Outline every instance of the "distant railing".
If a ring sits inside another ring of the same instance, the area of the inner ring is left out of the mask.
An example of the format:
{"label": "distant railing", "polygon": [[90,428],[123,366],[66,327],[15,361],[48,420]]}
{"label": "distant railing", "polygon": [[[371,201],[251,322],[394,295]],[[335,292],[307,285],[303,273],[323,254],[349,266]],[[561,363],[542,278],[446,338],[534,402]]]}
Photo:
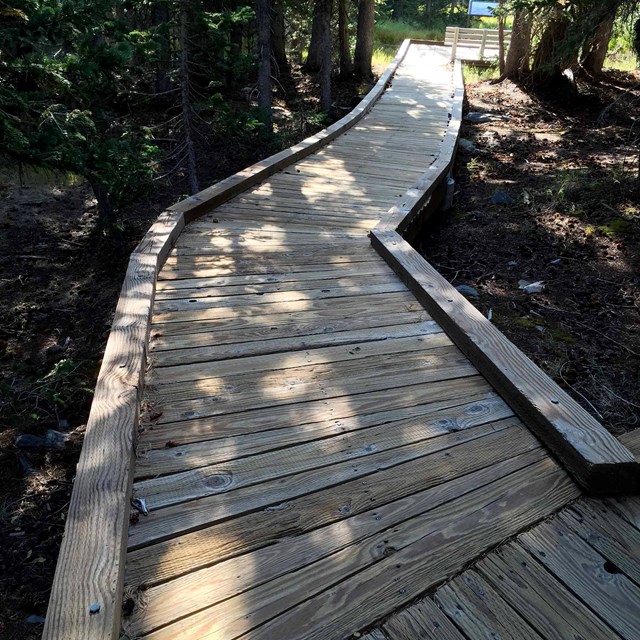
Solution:
{"label": "distant railing", "polygon": [[[451,53],[451,60],[454,61],[457,55],[457,47],[479,49],[479,60],[484,59],[486,50],[492,50],[496,56],[499,49],[499,29],[464,28],[448,26],[445,33],[445,46],[452,46]],[[506,51],[511,39],[511,30],[505,29],[503,33],[503,43]]]}

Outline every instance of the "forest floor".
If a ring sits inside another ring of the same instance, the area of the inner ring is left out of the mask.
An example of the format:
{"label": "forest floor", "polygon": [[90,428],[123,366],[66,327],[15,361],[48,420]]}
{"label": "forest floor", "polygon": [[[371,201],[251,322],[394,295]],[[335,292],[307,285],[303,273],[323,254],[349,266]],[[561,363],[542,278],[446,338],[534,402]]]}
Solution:
{"label": "forest floor", "polygon": [[[82,440],[98,371],[130,254],[155,219],[165,207],[185,197],[186,179],[175,178],[169,183],[158,183],[145,199],[123,209],[108,233],[98,225],[97,207],[89,187],[62,178],[29,170],[21,187],[13,175],[0,173],[0,298],[3,307],[0,328],[0,541],[0,639],[5,640],[28,640],[40,638]],[[198,150],[200,181],[204,187],[310,135],[324,126],[317,114],[317,87],[311,78],[296,71],[293,82],[288,83],[289,95],[277,97],[273,115],[281,134],[266,147],[264,140],[239,132],[238,140],[206,138]],[[335,119],[347,113],[371,87],[345,83],[334,86]],[[17,437],[46,439],[33,442],[47,447],[18,446]],[[240,94],[237,107],[247,109],[247,103]]]}
{"label": "forest floor", "polygon": [[[467,114],[460,135],[475,146],[462,142],[453,171],[456,182],[454,206],[450,211],[433,218],[425,236],[419,240],[420,251],[452,284],[473,287],[468,297],[502,332],[615,435],[640,426],[640,196],[638,144],[640,136],[634,117],[640,116],[640,76],[608,72],[597,82],[578,79],[579,96],[536,96],[507,81],[495,85],[485,81],[466,84]],[[501,118],[474,124],[467,113],[497,113]],[[529,293],[519,287],[542,282],[542,291]]]}
{"label": "forest floor", "polygon": [[[453,283],[474,286],[481,297],[473,301],[518,345],[615,433],[637,425],[640,406],[639,371],[640,221],[634,193],[637,145],[627,114],[635,90],[617,104],[602,124],[597,117],[621,91],[615,83],[585,89],[595,97],[566,109],[538,101],[508,83],[493,86],[482,82],[468,87],[469,109],[509,115],[510,119],[478,125],[464,124],[463,136],[474,141],[478,152],[459,155],[456,167],[457,192],[455,208],[437,221],[421,249]],[[30,180],[24,188],[0,179],[0,292],[3,308],[0,336],[0,604],[0,639],[31,640],[40,636],[91,397],[129,254],[157,215],[187,190],[183,182],[160,186],[143,201],[127,207],[110,233],[99,230],[95,202],[86,186],[52,182],[50,177]],[[265,150],[244,140],[238,145],[225,140],[200,150],[203,186],[225,177],[266,155]],[[291,129],[287,144],[311,134],[320,124],[297,116],[294,107],[283,100],[279,108]],[[16,438],[24,434],[45,437],[49,429],[62,450],[16,447]],[[343,86],[338,92],[339,116],[353,106],[357,87]],[[309,113],[313,113],[312,85],[300,81],[295,88]],[[543,293],[528,295],[517,289],[519,279],[545,282]],[[499,190],[514,200],[507,206],[490,205],[488,200]]]}

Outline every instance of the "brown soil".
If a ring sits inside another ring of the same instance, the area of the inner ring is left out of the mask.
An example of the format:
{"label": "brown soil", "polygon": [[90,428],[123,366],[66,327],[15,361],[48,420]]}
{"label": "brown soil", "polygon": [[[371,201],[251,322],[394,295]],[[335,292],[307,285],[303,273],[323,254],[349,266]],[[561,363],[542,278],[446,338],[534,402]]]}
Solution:
{"label": "brown soil", "polygon": [[[14,176],[0,170],[0,293],[3,311],[0,326],[0,575],[0,638],[18,640],[40,638],[42,622],[26,620],[30,616],[45,616],[46,609],[92,393],[129,255],[153,221],[165,207],[183,197],[187,190],[185,177],[179,170],[168,183],[157,184],[147,199],[128,206],[108,232],[98,225],[96,202],[85,185],[70,186],[62,177],[27,171],[23,186],[16,185]],[[317,84],[296,69],[286,97],[279,88],[274,111],[281,135],[270,147],[248,135],[240,135],[237,144],[204,135],[199,144],[200,183],[205,186],[223,178],[276,151],[314,133],[323,125],[318,118],[310,118],[317,108]],[[63,452],[20,448],[14,445],[19,434],[44,436],[49,428],[64,433],[69,439]],[[337,119],[352,108],[357,93],[366,93],[370,87],[344,82],[333,87]]]}
{"label": "brown soil", "polygon": [[[638,206],[638,140],[640,135],[629,116],[638,113],[640,98],[637,79],[610,75],[598,83],[579,81],[580,96],[571,103],[542,100],[526,93],[509,81],[497,85],[483,82],[467,86],[468,111],[504,114],[509,119],[477,125],[464,121],[461,136],[476,143],[477,153],[459,152],[454,171],[456,184],[454,208],[434,218],[428,232],[419,242],[420,251],[452,284],[476,287],[480,298],[470,300],[503,332],[585,408],[615,435],[640,425],[640,214]],[[518,288],[520,281],[545,282],[543,292],[528,294]],[[506,205],[490,204],[495,192],[506,192],[513,202]]]}

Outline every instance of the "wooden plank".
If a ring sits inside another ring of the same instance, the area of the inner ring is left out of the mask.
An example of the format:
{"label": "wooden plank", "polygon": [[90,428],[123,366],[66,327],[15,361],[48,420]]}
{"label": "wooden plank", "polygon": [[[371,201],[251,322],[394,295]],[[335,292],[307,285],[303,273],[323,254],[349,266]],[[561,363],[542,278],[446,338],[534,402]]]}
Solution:
{"label": "wooden plank", "polygon": [[319,295],[327,292],[331,293],[344,288],[363,288],[368,282],[373,288],[400,282],[395,273],[389,269],[389,273],[369,276],[365,275],[346,276],[334,278],[271,283],[267,282],[252,284],[204,287],[190,287],[186,288],[157,290],[155,298],[156,302],[204,297],[214,300],[219,299],[226,299],[229,304],[235,304],[237,296],[243,296],[245,301],[249,301],[250,296],[254,296],[254,300],[261,299],[266,295],[268,300],[270,294],[298,294],[313,295],[314,290]]}
{"label": "wooden plank", "polygon": [[594,493],[620,493],[640,490],[640,465],[629,451],[516,347],[402,238],[395,232],[379,232],[373,231],[374,243],[404,281],[433,317],[526,423],[547,445],[585,489]]}
{"label": "wooden plank", "polygon": [[419,638],[427,640],[466,640],[430,597],[410,606],[395,614],[384,623],[383,628],[389,640],[415,640]]}
{"label": "wooden plank", "polygon": [[225,345],[207,346],[199,348],[177,349],[166,351],[157,351],[153,353],[152,360],[155,367],[173,366],[186,363],[209,362],[261,355],[300,351],[306,349],[318,349],[323,347],[388,340],[403,337],[432,334],[442,332],[441,328],[432,320],[421,323],[412,323],[360,329],[276,339],[269,339]]}
{"label": "wooden plank", "polygon": [[[373,553],[378,558],[381,548],[388,548],[389,542],[384,540],[398,528],[419,526],[415,519],[441,505],[447,500],[455,499],[478,488],[469,483],[469,478],[457,475],[451,481],[434,487],[430,485],[424,490],[374,508],[370,505],[361,513],[341,518],[319,531],[298,532],[294,539],[287,540],[287,544],[264,544],[256,550],[198,570],[145,590],[145,606],[132,621],[136,634],[141,634],[229,598],[278,578],[302,569],[338,553],[360,544],[369,549],[378,549]],[[276,518],[283,518],[276,510]],[[483,477],[476,473],[476,480]],[[484,474],[485,482],[489,474]]]}
{"label": "wooden plank", "polygon": [[294,498],[370,475],[412,460],[418,459],[435,452],[447,450],[456,445],[508,428],[521,429],[520,422],[508,419],[494,423],[450,433],[430,440],[367,456],[359,461],[357,466],[350,462],[333,465],[329,470],[325,468],[309,470],[293,476],[286,482],[276,480],[167,507],[140,521],[129,533],[129,549],[135,549],[157,541],[165,540],[177,534],[190,532],[243,513],[262,508],[279,505]]}
{"label": "wooden plank", "polygon": [[[359,311],[350,315],[346,309],[339,309],[306,314],[292,314],[270,315],[268,323],[231,322],[227,320],[221,323],[200,323],[189,333],[166,332],[162,329],[153,331],[151,347],[155,351],[216,346],[247,345],[252,342],[282,339],[286,337],[303,339],[309,336],[328,335],[337,332],[383,327],[391,325],[414,324],[418,326],[430,320],[425,310],[407,310],[381,309],[378,315],[373,315],[368,311]],[[184,330],[189,332],[189,327],[185,325]],[[175,328],[175,324],[170,327]]]}
{"label": "wooden plank", "polygon": [[393,364],[393,357],[388,357],[384,363],[386,370],[368,370],[356,367],[350,378],[345,379],[346,367],[339,371],[325,372],[318,380],[311,375],[298,383],[293,375],[289,379],[285,376],[260,387],[260,394],[256,394],[256,383],[262,384],[262,380],[202,381],[196,384],[182,383],[164,387],[161,394],[154,390],[148,397],[156,410],[162,412],[158,424],[229,413],[236,413],[253,409],[296,404],[307,401],[340,397],[414,384],[448,380],[473,375],[476,371],[465,357],[445,348],[439,353],[430,354],[429,358],[408,367],[405,363]]}
{"label": "wooden plank", "polygon": [[275,580],[153,633],[149,638],[197,638],[204,629],[231,640],[238,637],[254,639],[279,638],[314,640],[342,638],[388,614],[456,571],[467,562],[520,527],[566,501],[569,495],[575,495],[575,488],[550,460],[546,460],[442,505],[429,512],[427,517],[413,519],[384,533],[384,538],[349,547],[302,570]]}
{"label": "wooden plank", "polygon": [[284,449],[226,461],[222,464],[208,464],[209,458],[216,456],[215,451],[209,454],[209,448],[195,447],[193,452],[183,450],[176,452],[186,454],[176,459],[169,456],[154,470],[159,477],[138,481],[134,486],[134,492],[145,499],[149,509],[159,508],[184,501],[233,490],[239,487],[266,481],[271,479],[366,456],[448,433],[452,430],[461,430],[496,420],[510,417],[510,411],[500,400],[493,402],[486,401],[475,405],[470,414],[464,405],[436,415],[435,425],[427,417],[421,416],[352,432],[343,432],[325,439],[297,445]]}
{"label": "wooden plank", "polygon": [[119,633],[127,531],[129,520],[129,500],[133,471],[134,440],[138,423],[138,406],[145,368],[145,358],[155,281],[160,262],[165,257],[184,224],[182,214],[165,212],[151,228],[130,259],[98,378],[78,466],[43,632],[44,640],[88,640],[117,637]]}
{"label": "wooden plank", "polygon": [[402,387],[395,387],[351,397],[340,397],[307,402],[285,407],[270,407],[244,412],[240,421],[235,413],[218,415],[214,418],[191,419],[174,423],[157,424],[157,420],[143,423],[139,440],[142,453],[147,449],[165,447],[167,442],[177,445],[235,436],[254,434],[263,431],[272,431],[299,425],[301,433],[312,424],[333,422],[338,430],[345,419],[379,413],[382,406],[387,411],[403,411],[410,407],[418,407],[425,404],[444,403],[443,407],[460,405],[465,398],[476,399],[491,397],[492,391],[488,384],[478,375],[458,379],[426,384],[413,384]]}
{"label": "wooden plank", "polygon": [[236,273],[232,267],[227,269],[219,268],[209,269],[205,268],[179,269],[164,268],[158,276],[159,280],[178,279],[199,279],[206,280],[216,278],[225,278],[236,283],[242,282],[242,279],[249,282],[259,281],[259,276],[263,276],[270,282],[274,282],[275,277],[288,275],[289,279],[298,279],[297,273],[304,273],[316,275],[325,272],[330,272],[341,276],[349,274],[366,274],[379,275],[388,273],[389,267],[381,261],[376,259],[351,263],[348,267],[343,264],[335,265],[331,264],[295,265],[270,265],[262,266],[258,264],[248,268],[245,272]]}
{"label": "wooden plank", "polygon": [[467,636],[481,638],[507,638],[511,640],[541,640],[541,636],[510,606],[502,598],[482,576],[470,569],[436,591],[434,596],[437,603]]}
{"label": "wooden plank", "polygon": [[[130,552],[127,563],[127,584],[136,586],[157,584],[279,542],[293,530],[300,536],[339,521],[395,503],[393,507],[386,507],[378,522],[382,529],[390,527],[391,510],[397,517],[409,517],[406,511],[416,499],[407,497],[429,489],[431,495],[446,499],[457,497],[541,460],[545,455],[531,436],[523,431],[503,430],[499,434],[481,441],[494,446],[478,448],[476,440],[452,448],[440,454],[433,454],[333,487],[290,500],[286,504],[251,512],[199,530]],[[511,452],[506,441],[515,434],[516,448]]]}
{"label": "wooden plank", "polygon": [[[510,411],[497,396],[485,393],[475,396],[446,400],[440,399],[436,402],[387,411],[383,411],[338,420],[327,420],[315,423],[285,426],[277,429],[264,430],[228,437],[222,441],[214,429],[206,436],[196,442],[179,445],[174,441],[170,441],[172,446],[147,450],[139,448],[136,477],[150,477],[173,471],[219,463],[285,447],[330,437],[412,417],[437,414],[439,426],[448,425],[448,430],[457,430],[469,427],[469,417],[488,412],[492,406],[499,417],[510,417]],[[451,418],[451,409],[460,407],[461,415],[454,422]]]}
{"label": "wooden plank", "polygon": [[[331,298],[316,298],[312,303],[304,299],[274,302],[263,302],[254,297],[254,302],[260,302],[260,304],[227,307],[208,305],[206,300],[202,300],[186,305],[187,309],[180,308],[167,310],[161,309],[153,315],[154,329],[160,329],[160,325],[190,321],[195,323],[209,320],[236,319],[246,316],[254,316],[257,322],[270,323],[269,316],[274,315],[305,312],[314,313],[325,310],[335,310],[340,306],[346,309],[354,308],[387,306],[392,309],[402,305],[416,304],[413,295],[403,286],[395,291],[376,292],[364,293],[358,296]],[[169,327],[162,327],[161,331],[170,331]]]}
{"label": "wooden plank", "polygon": [[567,527],[576,533],[591,546],[613,563],[612,570],[619,569],[638,584],[640,584],[640,531],[628,523],[609,508],[602,502],[594,500],[583,500],[574,504],[571,508],[560,513],[559,520]]}
{"label": "wooden plank", "polygon": [[640,596],[640,589],[622,573],[611,573],[606,570],[605,564],[606,560],[590,546],[555,519],[519,536],[518,541],[559,580],[563,583],[624,638],[630,640],[637,637],[637,633],[640,628],[640,611],[637,606]]}
{"label": "wooden plank", "polygon": [[[337,432],[334,424],[323,432],[316,426],[313,438],[299,436],[293,437],[283,430],[268,432],[257,438],[258,443],[252,443],[250,457],[242,450],[225,449],[228,443],[203,442],[160,450],[148,456],[149,464],[137,464],[136,478],[153,477],[136,487],[145,495],[150,495],[143,487],[149,486],[151,493],[172,491],[172,499],[178,499],[176,494],[180,486],[190,494],[195,492],[209,494],[210,487],[197,489],[200,481],[218,473],[235,473],[236,479],[240,481],[244,472],[251,482],[259,482],[262,474],[273,477],[330,464],[343,459],[355,459],[376,452],[454,431],[513,416],[501,399],[495,397],[481,401],[462,404],[432,413],[428,407],[412,408],[408,417],[398,416],[394,419],[376,414],[361,421],[343,421],[343,428]],[[289,447],[284,451],[278,444],[287,435]],[[276,469],[263,469],[272,461]],[[224,469],[214,466],[225,463]],[[174,474],[169,477],[158,479],[168,474]],[[305,460],[306,453],[313,456]],[[259,451],[260,443],[265,451]],[[198,472],[188,471],[201,468]],[[255,476],[250,474],[256,468]],[[185,487],[191,481],[192,486]]]}
{"label": "wooden plank", "polygon": [[621,442],[637,457],[640,456],[640,427],[633,430],[622,435],[618,437]]}
{"label": "wooden plank", "polygon": [[354,342],[344,345],[330,346],[313,350],[291,351],[283,354],[272,354],[244,358],[225,362],[187,364],[153,369],[147,376],[147,382],[152,385],[171,384],[178,382],[200,380],[205,378],[238,375],[244,373],[258,375],[262,372],[273,372],[316,365],[323,366],[333,363],[339,366],[347,361],[352,362],[378,355],[391,355],[401,357],[405,353],[417,352],[422,353],[434,349],[453,346],[450,340],[443,332],[434,332],[424,335],[414,335],[392,339],[360,343]]}
{"label": "wooden plank", "polygon": [[619,636],[548,572],[529,554],[519,544],[507,543],[483,559],[476,565],[476,569],[485,577],[508,603],[517,611],[547,640],[612,640]]}

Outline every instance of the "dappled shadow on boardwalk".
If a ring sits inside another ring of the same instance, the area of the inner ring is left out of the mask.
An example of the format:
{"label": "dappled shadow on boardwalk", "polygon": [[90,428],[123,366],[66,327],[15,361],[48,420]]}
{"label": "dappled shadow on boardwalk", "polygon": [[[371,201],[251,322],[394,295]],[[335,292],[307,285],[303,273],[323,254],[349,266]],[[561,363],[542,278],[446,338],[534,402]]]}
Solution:
{"label": "dappled shadow on boardwalk", "polygon": [[[134,491],[152,510],[130,528],[125,629],[134,638],[340,638],[364,628],[448,577],[478,555],[577,496],[577,489],[370,247],[367,232],[433,159],[449,115],[446,68],[428,98],[420,81],[415,88],[410,71],[430,61],[417,57],[409,61],[363,127],[188,226],[159,277],[152,331],[151,368],[147,376]],[[421,120],[407,96],[432,104]],[[402,119],[403,108],[417,114],[411,126]]]}

